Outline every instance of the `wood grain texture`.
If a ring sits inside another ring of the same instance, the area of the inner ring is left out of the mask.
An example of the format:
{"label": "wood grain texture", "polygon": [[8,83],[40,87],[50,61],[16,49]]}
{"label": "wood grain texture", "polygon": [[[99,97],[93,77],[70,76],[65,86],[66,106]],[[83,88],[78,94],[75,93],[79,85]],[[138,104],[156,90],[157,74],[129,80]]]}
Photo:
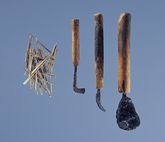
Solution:
{"label": "wood grain texture", "polygon": [[130,91],[130,31],[131,15],[128,13],[123,13],[122,15],[121,13],[118,23],[118,91],[121,93],[129,93]]}
{"label": "wood grain texture", "polygon": [[79,41],[80,43],[79,34],[79,19],[73,19],[72,22],[72,63],[76,66],[78,66],[80,58],[80,53],[79,48],[80,44]]}
{"label": "wood grain texture", "polygon": [[98,89],[102,88],[104,83],[103,83],[104,67],[104,45],[103,41],[104,43],[103,30],[103,18],[102,14],[98,13],[96,14],[95,15],[95,66],[96,82],[96,88]]}

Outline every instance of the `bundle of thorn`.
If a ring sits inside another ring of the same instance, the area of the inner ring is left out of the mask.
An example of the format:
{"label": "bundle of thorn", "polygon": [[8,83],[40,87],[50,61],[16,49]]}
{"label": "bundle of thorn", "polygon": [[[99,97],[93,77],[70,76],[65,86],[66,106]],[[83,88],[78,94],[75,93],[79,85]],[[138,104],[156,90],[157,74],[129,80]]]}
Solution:
{"label": "bundle of thorn", "polygon": [[37,93],[38,95],[38,91],[42,96],[43,92],[44,92],[48,94],[50,97],[52,94],[52,84],[53,86],[52,79],[53,75],[54,77],[53,71],[53,67],[57,51],[57,46],[54,46],[51,52],[48,48],[47,48],[36,38],[31,34],[30,33],[29,38],[28,46],[27,48],[25,60],[26,64],[25,69],[25,73],[27,74],[28,78],[24,81],[24,85],[28,83],[29,81],[30,85],[30,88],[33,88]]}

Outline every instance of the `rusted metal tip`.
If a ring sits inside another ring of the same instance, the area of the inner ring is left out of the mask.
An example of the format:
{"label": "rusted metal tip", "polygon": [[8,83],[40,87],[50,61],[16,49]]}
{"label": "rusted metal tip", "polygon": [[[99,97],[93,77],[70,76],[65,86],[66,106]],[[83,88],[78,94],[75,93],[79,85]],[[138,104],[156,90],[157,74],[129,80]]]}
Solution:
{"label": "rusted metal tip", "polygon": [[85,88],[78,88],[77,85],[77,66],[74,66],[74,75],[73,88],[74,92],[82,94],[86,93],[85,92]]}
{"label": "rusted metal tip", "polygon": [[101,110],[104,112],[106,111],[102,105],[101,104],[101,96],[100,89],[97,89],[96,98],[96,102],[98,106],[100,109]]}

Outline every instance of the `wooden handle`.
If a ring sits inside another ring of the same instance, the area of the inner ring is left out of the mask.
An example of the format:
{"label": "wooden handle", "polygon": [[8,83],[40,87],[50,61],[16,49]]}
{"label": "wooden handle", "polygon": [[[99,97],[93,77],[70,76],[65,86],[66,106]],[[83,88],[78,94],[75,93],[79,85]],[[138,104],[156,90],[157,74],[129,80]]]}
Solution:
{"label": "wooden handle", "polygon": [[79,47],[80,46],[79,43],[80,42],[79,39],[79,19],[73,19],[72,22],[72,63],[76,66],[78,66],[80,58]]}
{"label": "wooden handle", "polygon": [[104,64],[104,47],[103,43],[104,45],[103,40],[104,40],[103,37],[103,18],[102,14],[98,13],[96,14],[95,15],[95,66],[96,82],[96,88],[99,89],[103,87],[103,80]]}
{"label": "wooden handle", "polygon": [[130,91],[130,29],[131,15],[128,13],[123,13],[122,15],[121,13],[118,23],[118,91],[121,93],[129,93]]}

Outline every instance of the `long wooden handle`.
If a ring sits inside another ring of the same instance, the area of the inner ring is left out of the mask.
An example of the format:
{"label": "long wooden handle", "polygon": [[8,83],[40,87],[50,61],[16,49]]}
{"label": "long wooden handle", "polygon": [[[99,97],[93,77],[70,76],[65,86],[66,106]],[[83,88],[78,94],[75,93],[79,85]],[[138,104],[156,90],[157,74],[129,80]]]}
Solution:
{"label": "long wooden handle", "polygon": [[96,81],[96,88],[99,89],[103,87],[103,81],[104,65],[104,46],[103,39],[104,41],[103,34],[103,18],[102,14],[98,13],[96,14],[95,15],[95,65]]}
{"label": "long wooden handle", "polygon": [[73,19],[72,22],[72,64],[73,62],[74,66],[78,66],[80,58],[80,54],[79,51],[80,53],[79,48],[80,44],[78,43],[80,42],[79,35],[79,19]]}
{"label": "long wooden handle", "polygon": [[123,13],[122,15],[121,13],[118,23],[118,91],[121,93],[129,93],[130,91],[130,31],[131,15],[128,13]]}

